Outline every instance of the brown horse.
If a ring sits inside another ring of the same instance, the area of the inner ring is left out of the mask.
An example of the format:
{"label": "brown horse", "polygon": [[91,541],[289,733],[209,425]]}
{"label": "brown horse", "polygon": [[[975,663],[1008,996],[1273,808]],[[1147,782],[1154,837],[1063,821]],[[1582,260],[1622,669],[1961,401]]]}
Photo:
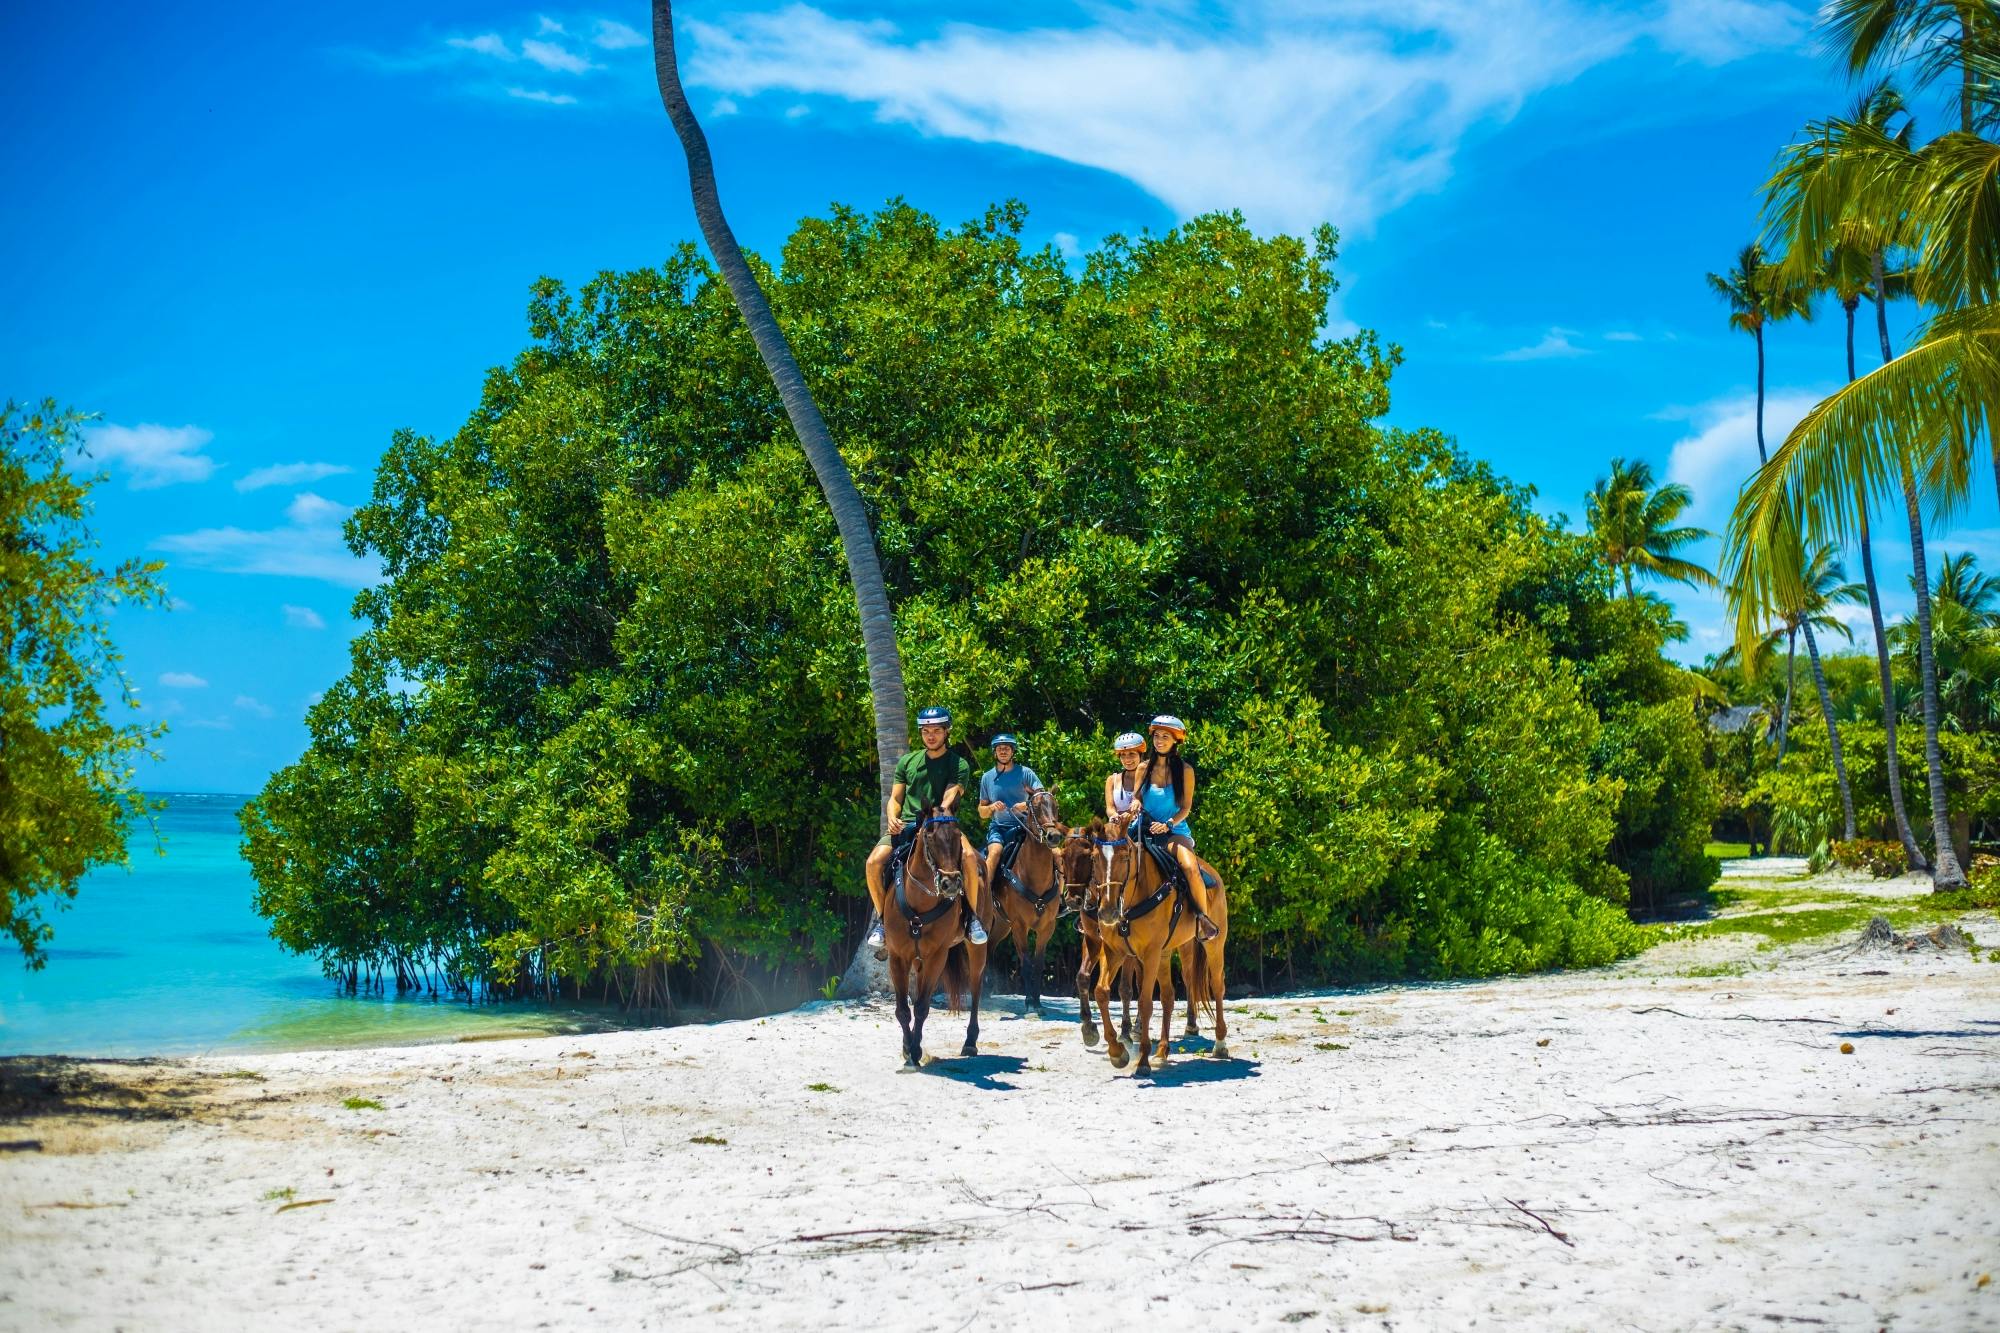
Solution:
{"label": "brown horse", "polygon": [[[1186,964],[1190,999],[1207,1002],[1213,1009],[1215,1035],[1212,1053],[1218,1059],[1228,1058],[1222,996],[1220,934],[1205,947],[1196,940],[1192,906],[1177,880],[1166,878],[1148,848],[1147,821],[1143,815],[1127,823],[1123,836],[1094,838],[1101,853],[1093,872],[1104,889],[1098,924],[1102,955],[1094,989],[1113,1067],[1124,1068],[1131,1057],[1109,1026],[1110,963],[1122,961],[1136,969],[1139,1008],[1137,1077],[1151,1076],[1153,1062],[1167,1063],[1175,997],[1169,956],[1178,951]],[[1225,888],[1211,867],[1203,866],[1215,883],[1209,894],[1212,910],[1224,912]],[[1162,1025],[1157,1045],[1152,1042],[1150,1026],[1156,987],[1162,1002]]]}
{"label": "brown horse", "polygon": [[[1004,865],[989,888],[1000,926],[1011,938],[1020,961],[1024,1007],[1041,1017],[1041,988],[1046,952],[1064,908],[1061,871],[1057,853],[1070,834],[1059,820],[1054,796],[1047,788],[1038,788],[1029,794],[1023,819],[1024,837],[1011,867]],[[1029,946],[1031,936],[1035,942],[1031,956]]]}
{"label": "brown horse", "polygon": [[[1076,980],[1082,1041],[1086,1047],[1094,1047],[1100,1036],[1091,1000],[1103,954],[1099,915],[1105,895],[1101,850],[1108,835],[1103,820],[1093,820],[1087,828],[1072,830],[1058,854],[1059,879],[1065,900],[1065,911],[1075,910],[1082,954]],[[1135,973],[1128,959],[1118,966],[1122,1034],[1129,1042],[1132,1033],[1131,1012]]]}
{"label": "brown horse", "polygon": [[922,1034],[934,993],[941,982],[954,1012],[970,994],[970,1016],[961,1055],[976,1055],[981,982],[986,964],[986,947],[963,940],[966,888],[961,833],[954,817],[928,808],[919,820],[913,846],[885,896],[884,931],[889,953],[889,971],[901,1031],[905,1070],[922,1066]]}

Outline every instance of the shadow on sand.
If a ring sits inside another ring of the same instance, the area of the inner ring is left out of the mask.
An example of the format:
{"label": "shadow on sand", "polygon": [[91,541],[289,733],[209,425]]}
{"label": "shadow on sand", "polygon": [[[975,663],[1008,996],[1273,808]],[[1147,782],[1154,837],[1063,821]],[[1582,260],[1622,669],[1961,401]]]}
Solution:
{"label": "shadow on sand", "polygon": [[1026,1060],[1018,1056],[978,1055],[969,1057],[930,1057],[921,1069],[923,1073],[947,1078],[978,1089],[999,1091],[1016,1090],[1019,1085],[1003,1080],[1000,1075],[1018,1074],[1025,1068]]}

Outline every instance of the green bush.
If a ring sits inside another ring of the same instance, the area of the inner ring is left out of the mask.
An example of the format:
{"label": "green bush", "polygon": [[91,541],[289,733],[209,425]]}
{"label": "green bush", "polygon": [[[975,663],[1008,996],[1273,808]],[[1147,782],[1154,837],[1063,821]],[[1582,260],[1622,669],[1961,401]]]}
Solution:
{"label": "green bush", "polygon": [[[1072,820],[1098,808],[1113,734],[1164,708],[1192,719],[1197,838],[1232,886],[1232,971],[1278,962],[1311,975],[1462,974],[1603,962],[1644,942],[1623,915],[1629,882],[1692,883],[1711,806],[1656,612],[1614,605],[1609,574],[1581,543],[1434,432],[1381,430],[1395,357],[1372,336],[1322,337],[1335,239],[1256,238],[1234,216],[1204,216],[1162,236],[1110,240],[1081,267],[1021,247],[1017,205],[956,229],[895,205],[803,221],[767,287],[875,522],[912,700],[950,705],[962,739],[1013,730]],[[463,982],[523,993],[606,983],[620,990],[789,969],[806,993],[843,962],[866,918],[860,869],[875,832],[874,741],[856,614],[834,526],[727,293],[689,248],[660,268],[535,287],[528,348],[488,378],[478,407],[449,439],[397,435],[346,535],[388,578],[360,595],[353,670],[309,713],[310,748],[245,810],[248,853],[277,936],[341,973],[440,968]]]}
{"label": "green bush", "polygon": [[1867,839],[1857,839],[1852,841],[1834,840],[1828,846],[1833,863],[1846,869],[1866,872],[1878,878],[1894,877],[1903,874],[1908,867],[1901,843]]}

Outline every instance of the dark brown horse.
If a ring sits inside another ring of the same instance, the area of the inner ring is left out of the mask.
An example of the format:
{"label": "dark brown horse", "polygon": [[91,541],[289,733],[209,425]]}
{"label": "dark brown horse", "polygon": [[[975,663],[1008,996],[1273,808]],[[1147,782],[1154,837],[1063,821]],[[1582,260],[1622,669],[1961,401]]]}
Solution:
{"label": "dark brown horse", "polygon": [[1039,787],[1029,794],[1023,819],[1022,843],[1010,867],[1004,864],[989,889],[1000,927],[1012,940],[1020,962],[1024,1009],[1041,1016],[1041,989],[1046,952],[1064,907],[1059,853],[1070,833],[1060,821],[1052,791]]}
{"label": "dark brown horse", "polygon": [[890,890],[885,894],[884,931],[889,953],[889,971],[901,1031],[905,1069],[918,1069],[923,1062],[922,1035],[934,992],[942,982],[951,1010],[957,1010],[969,994],[970,1016],[961,1055],[976,1055],[981,981],[986,963],[986,946],[970,944],[962,936],[966,911],[962,835],[954,817],[928,808],[919,820],[915,839],[899,875],[893,875]]}
{"label": "dark brown horse", "polygon": [[[1191,998],[1213,1006],[1215,1036],[1212,1054],[1221,1060],[1228,1057],[1222,995],[1220,934],[1205,946],[1196,941],[1192,905],[1149,852],[1145,816],[1139,816],[1119,830],[1105,830],[1092,839],[1101,853],[1093,869],[1103,894],[1097,921],[1101,956],[1094,990],[1113,1067],[1124,1068],[1131,1058],[1109,1024],[1110,968],[1130,966],[1137,972],[1139,1019],[1135,1043],[1138,1049],[1137,1077],[1151,1076],[1154,1062],[1167,1063],[1175,997],[1169,956],[1182,954]],[[1212,868],[1201,864],[1215,882],[1209,891],[1212,912],[1226,913],[1226,890]],[[1157,1045],[1151,1040],[1150,1025],[1156,987],[1162,1003],[1162,1024]]]}

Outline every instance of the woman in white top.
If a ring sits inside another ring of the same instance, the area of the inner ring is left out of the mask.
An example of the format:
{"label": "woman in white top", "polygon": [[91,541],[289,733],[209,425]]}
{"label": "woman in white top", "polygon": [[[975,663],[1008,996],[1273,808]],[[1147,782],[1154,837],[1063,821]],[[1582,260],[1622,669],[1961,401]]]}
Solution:
{"label": "woman in white top", "polygon": [[1122,825],[1139,806],[1139,772],[1145,744],[1144,738],[1132,731],[1118,736],[1114,742],[1114,751],[1123,771],[1108,775],[1105,784],[1105,809],[1107,821],[1115,827]]}

